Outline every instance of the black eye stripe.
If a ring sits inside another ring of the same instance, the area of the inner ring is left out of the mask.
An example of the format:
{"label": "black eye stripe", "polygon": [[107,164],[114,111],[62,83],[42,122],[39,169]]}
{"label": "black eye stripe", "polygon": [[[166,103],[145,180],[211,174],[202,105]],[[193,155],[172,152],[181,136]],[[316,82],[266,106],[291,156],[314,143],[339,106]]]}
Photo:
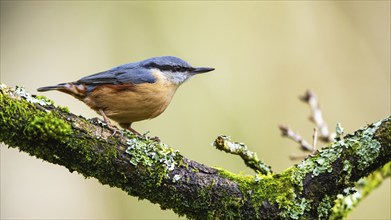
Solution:
{"label": "black eye stripe", "polygon": [[176,65],[159,65],[155,63],[150,63],[144,66],[147,68],[156,68],[162,71],[182,72],[189,71],[191,71],[195,69],[191,67],[187,67]]}

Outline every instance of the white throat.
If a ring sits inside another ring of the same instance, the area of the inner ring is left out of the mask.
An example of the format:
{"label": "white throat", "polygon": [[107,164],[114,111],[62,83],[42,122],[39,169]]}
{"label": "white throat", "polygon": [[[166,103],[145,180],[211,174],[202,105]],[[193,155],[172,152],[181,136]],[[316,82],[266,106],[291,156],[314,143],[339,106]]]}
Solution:
{"label": "white throat", "polygon": [[156,71],[164,78],[172,83],[179,85],[183,83],[192,77],[193,76],[186,72],[180,72],[162,71]]}

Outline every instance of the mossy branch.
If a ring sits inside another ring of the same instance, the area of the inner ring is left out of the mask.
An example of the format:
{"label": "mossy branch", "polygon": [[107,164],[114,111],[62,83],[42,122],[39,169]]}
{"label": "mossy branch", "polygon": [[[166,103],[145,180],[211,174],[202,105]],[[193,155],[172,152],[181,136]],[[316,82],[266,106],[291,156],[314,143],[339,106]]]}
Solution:
{"label": "mossy branch", "polygon": [[266,164],[261,160],[260,160],[255,152],[251,152],[244,143],[236,142],[232,142],[230,138],[230,137],[222,135],[218,136],[213,144],[216,148],[220,150],[231,154],[238,155],[241,157],[247,166],[255,171],[265,175],[269,174],[273,174],[270,166]]}
{"label": "mossy branch", "polygon": [[10,89],[0,83],[0,141],[15,148],[52,163],[67,167],[71,172],[76,171],[86,177],[94,177],[104,184],[119,188],[131,195],[157,203],[164,209],[171,209],[178,214],[194,219],[312,219],[344,216],[346,210],[338,209],[341,195],[345,197],[356,193],[355,185],[364,177],[375,172],[380,172],[391,159],[391,117],[370,125],[342,138],[304,160],[299,164],[291,167],[279,174],[237,175],[222,169],[212,168],[186,158],[178,152],[163,144],[147,138],[140,138],[126,132],[113,136],[111,132],[99,123],[89,121],[82,117],[74,115],[63,108],[55,107],[52,102],[43,97],[33,97],[21,89]]}

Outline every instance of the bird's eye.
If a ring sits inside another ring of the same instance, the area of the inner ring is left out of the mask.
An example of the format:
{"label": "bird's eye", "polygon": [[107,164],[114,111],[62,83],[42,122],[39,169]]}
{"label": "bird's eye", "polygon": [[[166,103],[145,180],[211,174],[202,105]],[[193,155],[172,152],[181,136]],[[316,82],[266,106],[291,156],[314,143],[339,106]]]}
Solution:
{"label": "bird's eye", "polygon": [[181,72],[182,70],[181,66],[174,66],[173,71],[176,72]]}

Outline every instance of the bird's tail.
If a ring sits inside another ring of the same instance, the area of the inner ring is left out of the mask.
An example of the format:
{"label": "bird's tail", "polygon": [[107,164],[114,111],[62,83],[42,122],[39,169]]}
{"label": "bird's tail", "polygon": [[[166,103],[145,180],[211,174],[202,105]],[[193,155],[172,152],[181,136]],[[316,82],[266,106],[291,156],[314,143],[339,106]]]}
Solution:
{"label": "bird's tail", "polygon": [[37,91],[42,92],[53,90],[57,90],[71,95],[77,98],[80,98],[85,97],[87,89],[86,85],[85,84],[71,83],[62,83],[57,85],[51,86],[41,87],[37,89]]}

